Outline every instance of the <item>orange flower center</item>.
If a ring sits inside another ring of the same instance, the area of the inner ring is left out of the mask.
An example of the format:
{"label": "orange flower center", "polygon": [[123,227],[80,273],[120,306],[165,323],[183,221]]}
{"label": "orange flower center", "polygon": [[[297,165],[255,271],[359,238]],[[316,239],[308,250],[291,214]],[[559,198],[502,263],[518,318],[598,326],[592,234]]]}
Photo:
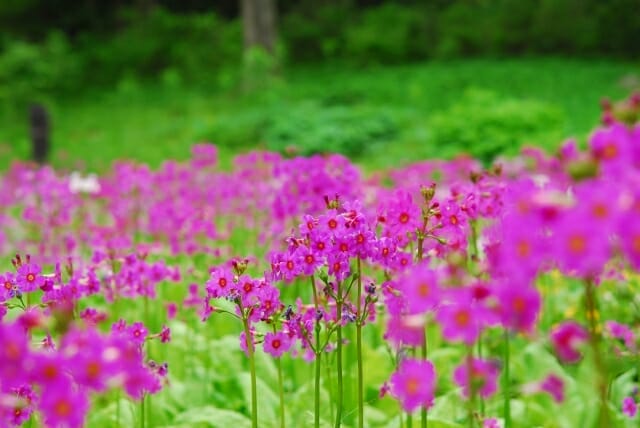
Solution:
{"label": "orange flower center", "polygon": [[581,253],[585,251],[587,246],[586,240],[583,235],[571,235],[568,242],[569,250],[573,253]]}
{"label": "orange flower center", "polygon": [[99,377],[101,370],[100,364],[94,361],[92,361],[88,363],[86,370],[88,377],[94,379]]}
{"label": "orange flower center", "polygon": [[513,302],[513,308],[516,312],[520,313],[524,312],[526,308],[526,304],[525,300],[521,297],[516,297]]}
{"label": "orange flower center", "polygon": [[599,203],[599,204],[594,205],[592,209],[593,216],[599,219],[603,219],[607,218],[608,214],[608,210],[606,205],[604,204]]}
{"label": "orange flower center", "polygon": [[69,416],[72,412],[72,407],[70,403],[63,398],[61,398],[61,399],[57,401],[54,407],[54,411],[56,415],[62,418],[65,418]]}
{"label": "orange flower center", "polygon": [[470,314],[465,310],[461,310],[456,313],[455,317],[455,321],[458,326],[463,327],[467,326],[470,322]]}
{"label": "orange flower center", "polygon": [[425,298],[429,296],[430,294],[430,288],[429,284],[425,283],[420,283],[418,286],[418,295],[421,297]]}
{"label": "orange flower center", "polygon": [[281,345],[281,341],[278,339],[274,339],[272,342],[272,346],[274,349],[278,349]]}
{"label": "orange flower center", "polygon": [[35,281],[35,277],[36,278],[34,274],[32,273],[28,273],[30,274],[27,274],[26,278],[28,282],[32,282]]}
{"label": "orange flower center", "polygon": [[602,152],[602,158],[606,160],[610,160],[616,158],[618,155],[618,149],[614,142],[610,142],[605,145],[605,146]]}
{"label": "orange flower center", "polygon": [[517,243],[516,250],[517,255],[521,258],[525,258],[529,256],[531,253],[531,247],[528,241],[522,240]]}
{"label": "orange flower center", "polygon": [[420,386],[420,382],[418,379],[414,378],[409,378],[406,385],[407,393],[410,395],[414,395],[419,392]]}

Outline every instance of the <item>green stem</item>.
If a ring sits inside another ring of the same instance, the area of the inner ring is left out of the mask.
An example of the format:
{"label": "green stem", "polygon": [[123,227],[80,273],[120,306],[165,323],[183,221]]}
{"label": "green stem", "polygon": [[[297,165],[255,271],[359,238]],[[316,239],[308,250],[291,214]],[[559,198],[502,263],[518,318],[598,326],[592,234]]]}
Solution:
{"label": "green stem", "polygon": [[[421,349],[421,356],[423,360],[427,360],[427,355],[428,351],[427,344],[427,339],[426,324],[423,333],[423,343]],[[427,428],[428,424],[428,410],[427,406],[423,406],[421,410],[421,428]]]}
{"label": "green stem", "polygon": [[602,359],[602,355],[600,351],[600,335],[598,331],[597,312],[597,300],[593,281],[589,279],[586,282],[585,300],[590,333],[589,338],[597,374],[597,384],[600,400],[600,408],[598,422],[600,427],[606,427],[610,426],[608,405],[607,404],[607,377],[606,368]]}
{"label": "green stem", "polygon": [[121,406],[120,399],[121,395],[121,391],[119,390],[118,389],[116,396],[116,401],[117,399],[116,406],[116,418],[117,428],[121,428],[120,416],[121,410],[120,412]]}
{"label": "green stem", "polygon": [[145,428],[145,404],[146,394],[143,394],[140,405],[140,428]]}
{"label": "green stem", "polygon": [[342,311],[343,302],[342,289],[342,285],[341,281],[337,281],[337,287],[336,314],[338,326],[337,327],[337,343],[336,348],[338,388],[337,393],[337,405],[335,423],[335,428],[341,427],[343,400],[343,380],[342,357]]}
{"label": "green stem", "polygon": [[[480,333],[478,338],[477,345],[477,352],[478,358],[482,359],[483,357],[482,342],[482,336]],[[484,399],[481,395],[480,398],[480,413],[483,418],[485,414],[485,403]]]}
{"label": "green stem", "polygon": [[505,428],[509,428],[511,427],[510,384],[510,339],[509,330],[505,328],[504,333],[504,366],[503,389],[503,409],[505,424]]}
{"label": "green stem", "polygon": [[[285,409],[284,396],[283,377],[281,360],[278,356],[276,359],[276,364],[278,375],[278,383],[280,406],[280,427],[285,428]],[[277,324],[273,323],[273,332],[276,333],[276,325]]]}
{"label": "green stem", "polygon": [[320,323],[317,317],[319,310],[319,304],[317,291],[315,283],[314,275],[310,275],[310,279],[314,297],[315,319],[315,372],[314,395],[314,428],[320,428],[320,389],[321,367],[321,352]]}
{"label": "green stem", "polygon": [[283,378],[281,362],[280,358],[276,358],[276,362],[278,374],[279,397],[280,401],[280,427],[285,428],[285,410],[284,397],[283,382]]}
{"label": "green stem", "polygon": [[252,428],[257,428],[258,426],[257,390],[256,373],[254,354],[254,348],[249,325],[248,314],[243,316],[243,321],[247,351],[249,360],[250,369],[251,391],[251,410]]}
{"label": "green stem", "polygon": [[357,304],[356,327],[356,347],[357,357],[358,401],[358,428],[364,428],[364,397],[363,393],[364,389],[363,384],[363,364],[362,341],[362,325],[364,316],[361,312],[362,280],[362,270],[360,257],[358,255],[357,260],[357,283]]}
{"label": "green stem", "polygon": [[467,358],[467,373],[469,385],[469,390],[470,394],[468,402],[468,424],[469,428],[474,428],[475,424],[474,417],[475,408],[476,392],[476,388],[474,380],[473,369],[473,348],[469,346]]}

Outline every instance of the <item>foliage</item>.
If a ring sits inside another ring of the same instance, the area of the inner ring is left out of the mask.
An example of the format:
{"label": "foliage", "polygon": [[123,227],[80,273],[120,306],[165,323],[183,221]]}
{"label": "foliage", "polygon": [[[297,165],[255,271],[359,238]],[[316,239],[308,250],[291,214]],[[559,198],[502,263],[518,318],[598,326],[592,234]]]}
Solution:
{"label": "foliage", "polygon": [[22,42],[16,42],[9,45],[4,51],[0,52],[0,104],[6,103],[19,104],[40,99],[53,90],[73,87],[81,68],[81,62],[73,53],[70,45],[64,34],[57,32],[52,32],[43,44],[37,44]]}
{"label": "foliage", "polygon": [[[329,64],[322,67],[298,67],[287,69],[280,82],[274,82],[266,89],[254,92],[228,91],[222,93],[184,81],[173,83],[169,72],[159,83],[124,78],[116,88],[92,89],[79,96],[60,96],[50,106],[53,133],[52,162],[58,166],[102,171],[112,160],[123,156],[159,166],[165,158],[183,159],[188,155],[190,142],[211,141],[219,146],[224,164],[236,151],[266,144],[265,136],[277,123],[301,134],[294,121],[287,123],[289,115],[296,118],[298,109],[305,109],[310,117],[301,118],[319,133],[329,132],[320,128],[333,126],[314,115],[329,119],[341,115],[345,120],[350,114],[374,127],[376,118],[381,118],[393,135],[382,144],[367,147],[360,160],[368,167],[385,167],[392,163],[407,163],[419,157],[442,157],[455,155],[460,146],[451,142],[446,146],[432,144],[432,117],[455,113],[451,106],[460,104],[468,87],[492,92],[491,102],[503,105],[505,101],[533,101],[559,113],[560,126],[543,132],[549,137],[540,136],[537,141],[553,149],[562,138],[575,137],[582,142],[600,116],[598,104],[601,97],[619,98],[635,87],[622,85],[623,80],[631,84],[640,71],[636,64],[610,61],[596,62],[542,59],[523,60],[474,60],[450,62],[434,62],[404,66],[372,68],[365,72]],[[29,154],[29,135],[24,109],[0,114],[0,168],[5,168],[12,159],[26,159]],[[516,139],[512,150],[533,140],[527,135]],[[350,130],[360,130],[358,123],[347,123]],[[459,128],[464,128],[464,118],[454,119]]]}
{"label": "foliage", "polygon": [[525,143],[534,143],[548,146],[550,142],[561,138],[563,118],[561,111],[548,104],[538,101],[501,98],[493,92],[473,89],[463,94],[460,100],[444,111],[435,114],[429,119],[430,134],[429,143],[451,155],[462,150],[488,163],[499,154],[513,154]]}
{"label": "foliage", "polygon": [[325,106],[314,103],[304,103],[296,106],[283,106],[274,112],[272,118],[267,125],[263,138],[266,142],[267,148],[277,151],[284,152],[289,148],[302,155],[337,152],[353,157],[359,157],[369,152],[374,146],[390,141],[397,136],[398,130],[389,114],[383,110],[353,106]]}

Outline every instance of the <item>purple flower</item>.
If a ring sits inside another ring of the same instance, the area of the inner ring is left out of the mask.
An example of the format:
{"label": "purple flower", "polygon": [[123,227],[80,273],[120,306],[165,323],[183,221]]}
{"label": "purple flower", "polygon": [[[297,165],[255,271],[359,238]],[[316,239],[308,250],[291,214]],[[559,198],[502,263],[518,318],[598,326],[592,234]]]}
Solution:
{"label": "purple flower", "polygon": [[636,415],[637,411],[637,405],[633,397],[628,396],[623,399],[622,404],[622,411],[627,417],[632,418]]}

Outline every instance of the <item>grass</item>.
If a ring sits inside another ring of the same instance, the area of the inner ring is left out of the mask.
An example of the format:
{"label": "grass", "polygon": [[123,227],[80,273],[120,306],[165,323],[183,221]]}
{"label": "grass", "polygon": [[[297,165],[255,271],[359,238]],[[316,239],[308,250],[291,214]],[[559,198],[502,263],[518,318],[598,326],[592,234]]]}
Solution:
{"label": "grass", "polygon": [[[127,158],[143,161],[157,167],[165,159],[186,159],[191,144],[206,140],[218,144],[224,165],[237,151],[260,147],[272,147],[269,130],[275,121],[287,127],[290,115],[306,106],[312,105],[302,113],[318,120],[311,128],[291,131],[292,141],[302,141],[306,135],[300,132],[319,133],[320,141],[333,133],[325,128],[351,126],[348,115],[339,125],[328,123],[334,115],[322,115],[324,111],[338,107],[358,113],[350,122],[359,122],[366,116],[374,122],[382,115],[393,123],[392,133],[372,143],[365,138],[355,141],[361,145],[372,145],[362,150],[361,163],[373,168],[412,161],[419,157],[452,156],[463,148],[455,141],[433,139],[431,121],[433,117],[459,114],[470,89],[487,91],[500,100],[533,101],[557,113],[557,126],[537,142],[548,147],[558,144],[560,138],[575,136],[583,141],[599,117],[599,101],[601,97],[622,98],[632,90],[640,71],[640,64],[608,61],[555,59],[516,59],[510,60],[472,60],[424,63],[400,66],[356,69],[331,64],[304,68],[291,68],[263,88],[247,93],[236,89],[212,90],[193,85],[174,86],[151,82],[142,83],[126,81],[111,89],[92,89],[49,102],[53,125],[53,164],[58,167],[95,170],[104,170],[114,159]],[[0,168],[5,168],[12,159],[27,159],[29,151],[28,128],[25,114],[8,111],[0,119]],[[469,127],[485,127],[470,117]],[[517,134],[509,145],[523,142]]]}

